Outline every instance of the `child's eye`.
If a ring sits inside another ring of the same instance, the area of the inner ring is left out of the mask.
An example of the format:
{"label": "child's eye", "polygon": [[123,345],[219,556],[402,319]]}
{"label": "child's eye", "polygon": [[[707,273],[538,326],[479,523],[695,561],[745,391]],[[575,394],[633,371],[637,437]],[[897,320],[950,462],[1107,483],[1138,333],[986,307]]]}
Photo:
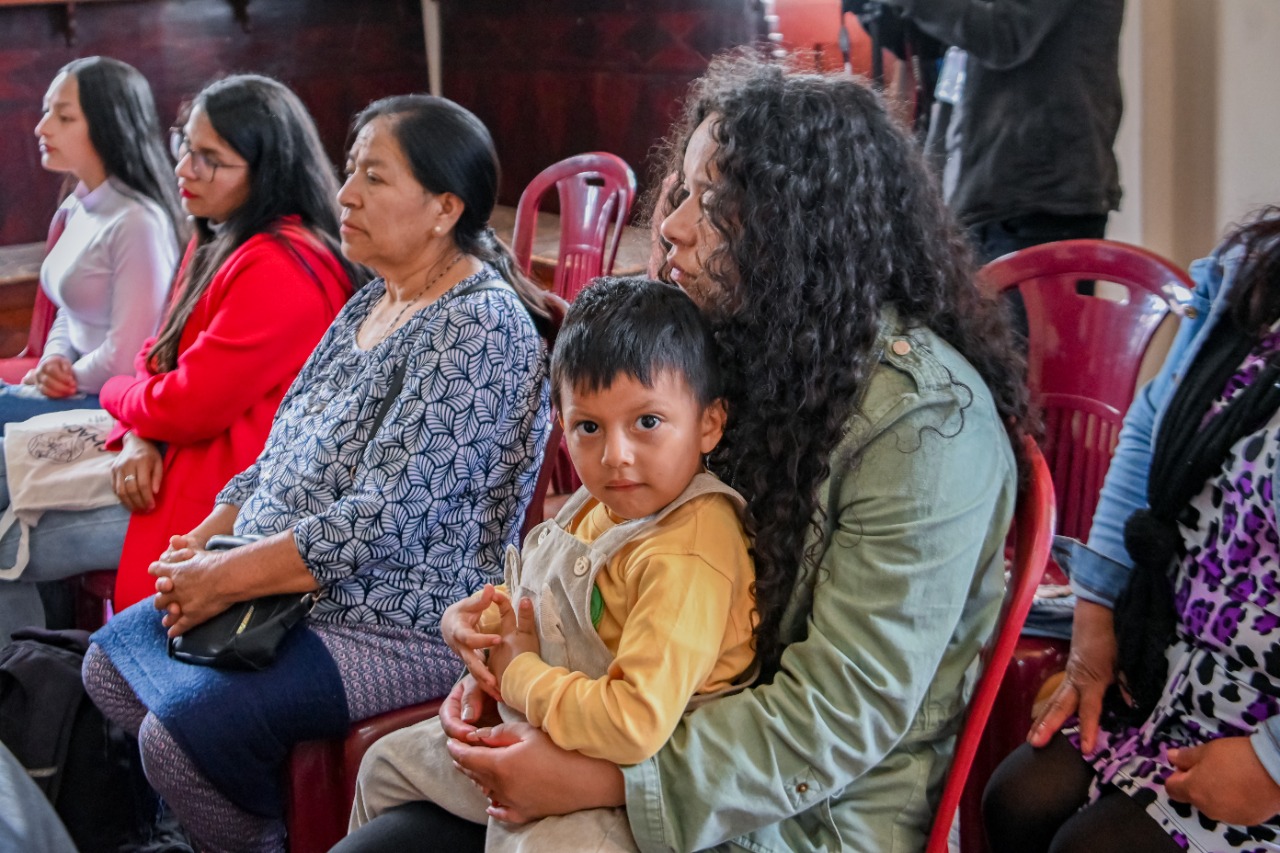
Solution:
{"label": "child's eye", "polygon": [[658,416],[650,414],[640,416],[637,423],[642,430],[652,430],[657,428],[661,422]]}
{"label": "child's eye", "polygon": [[598,424],[590,421],[581,421],[576,425],[576,429],[584,434],[591,435],[595,434],[599,429]]}

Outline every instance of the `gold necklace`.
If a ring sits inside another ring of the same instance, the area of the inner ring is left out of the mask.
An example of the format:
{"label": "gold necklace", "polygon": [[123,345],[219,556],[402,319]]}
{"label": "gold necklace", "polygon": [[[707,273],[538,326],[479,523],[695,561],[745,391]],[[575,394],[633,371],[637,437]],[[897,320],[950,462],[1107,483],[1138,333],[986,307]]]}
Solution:
{"label": "gold necklace", "polygon": [[418,292],[410,301],[406,303],[384,329],[374,347],[386,340],[395,328],[397,324],[409,309],[418,303],[428,291],[452,269],[463,257],[463,252],[458,252],[444,269],[436,275],[425,285]]}

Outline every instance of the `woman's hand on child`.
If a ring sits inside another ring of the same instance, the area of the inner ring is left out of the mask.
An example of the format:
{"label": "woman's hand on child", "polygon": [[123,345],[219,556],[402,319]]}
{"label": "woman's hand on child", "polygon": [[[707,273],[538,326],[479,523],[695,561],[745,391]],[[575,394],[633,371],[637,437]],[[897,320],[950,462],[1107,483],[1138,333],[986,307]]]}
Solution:
{"label": "woman's hand on child", "polygon": [[64,398],[76,393],[78,386],[71,361],[62,356],[52,356],[42,361],[35,369],[32,382],[47,398]]}
{"label": "woman's hand on child", "polygon": [[482,689],[495,699],[500,699],[498,679],[492,674],[481,652],[503,642],[500,635],[480,632],[479,626],[485,612],[499,598],[506,599],[490,584],[486,584],[481,590],[449,606],[441,618],[440,627],[441,633],[446,642],[465,664],[468,671]]}
{"label": "woman's hand on child", "polygon": [[154,509],[156,496],[160,489],[163,476],[163,458],[156,444],[130,432],[125,435],[121,452],[116,455],[111,468],[113,489],[125,507],[132,512],[146,513]]}
{"label": "woman's hand on child", "polygon": [[496,593],[495,598],[501,619],[501,630],[500,642],[489,651],[488,667],[499,688],[506,669],[517,656],[525,652],[540,653],[540,649],[532,600],[527,597],[520,599],[518,612],[512,607],[509,599],[501,593]]}
{"label": "woman's hand on child", "polygon": [[457,683],[442,704],[438,717],[448,738],[468,740],[478,727],[499,723],[501,719],[496,712],[496,704],[492,697],[480,687],[477,681],[468,673]]}
{"label": "woman's hand on child", "polygon": [[625,789],[622,774],[616,764],[558,748],[546,733],[526,722],[503,723],[485,732],[484,741],[449,739],[447,746],[457,768],[484,792],[492,804],[487,810],[490,815],[507,822],[522,823],[552,814],[562,814],[589,808],[622,806],[625,802]]}

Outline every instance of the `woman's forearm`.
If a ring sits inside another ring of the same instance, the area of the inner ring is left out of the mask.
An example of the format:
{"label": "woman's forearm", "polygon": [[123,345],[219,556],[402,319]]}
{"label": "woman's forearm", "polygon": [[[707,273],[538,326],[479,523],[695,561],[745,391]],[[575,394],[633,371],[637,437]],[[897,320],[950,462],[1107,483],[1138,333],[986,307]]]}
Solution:
{"label": "woman's forearm", "polygon": [[209,538],[215,535],[225,535],[233,533],[235,522],[238,516],[239,507],[231,504],[218,504],[202,522],[186,534],[185,538],[192,541],[195,547],[204,548]]}
{"label": "woman's forearm", "polygon": [[239,601],[266,595],[315,591],[319,585],[303,561],[294,542],[292,528],[280,533],[220,554],[223,564],[216,576],[222,585],[221,593],[232,600]]}

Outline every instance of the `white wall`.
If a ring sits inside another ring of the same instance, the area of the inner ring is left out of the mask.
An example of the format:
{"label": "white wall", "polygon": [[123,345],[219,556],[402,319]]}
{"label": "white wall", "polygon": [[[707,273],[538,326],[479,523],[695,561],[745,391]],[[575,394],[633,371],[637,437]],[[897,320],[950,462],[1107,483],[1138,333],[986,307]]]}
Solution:
{"label": "white wall", "polygon": [[1122,209],[1112,220],[1109,237],[1144,245],[1184,265],[1211,250],[1227,227],[1264,202],[1280,203],[1280,3],[1275,0],[1129,0],[1122,40],[1121,72],[1127,106],[1116,147],[1125,193]]}
{"label": "white wall", "polygon": [[1216,218],[1220,227],[1239,218],[1245,212],[1265,203],[1280,204],[1280,3],[1275,0],[1219,0],[1223,13],[1219,34],[1221,67],[1218,83],[1217,140],[1218,177]]}

